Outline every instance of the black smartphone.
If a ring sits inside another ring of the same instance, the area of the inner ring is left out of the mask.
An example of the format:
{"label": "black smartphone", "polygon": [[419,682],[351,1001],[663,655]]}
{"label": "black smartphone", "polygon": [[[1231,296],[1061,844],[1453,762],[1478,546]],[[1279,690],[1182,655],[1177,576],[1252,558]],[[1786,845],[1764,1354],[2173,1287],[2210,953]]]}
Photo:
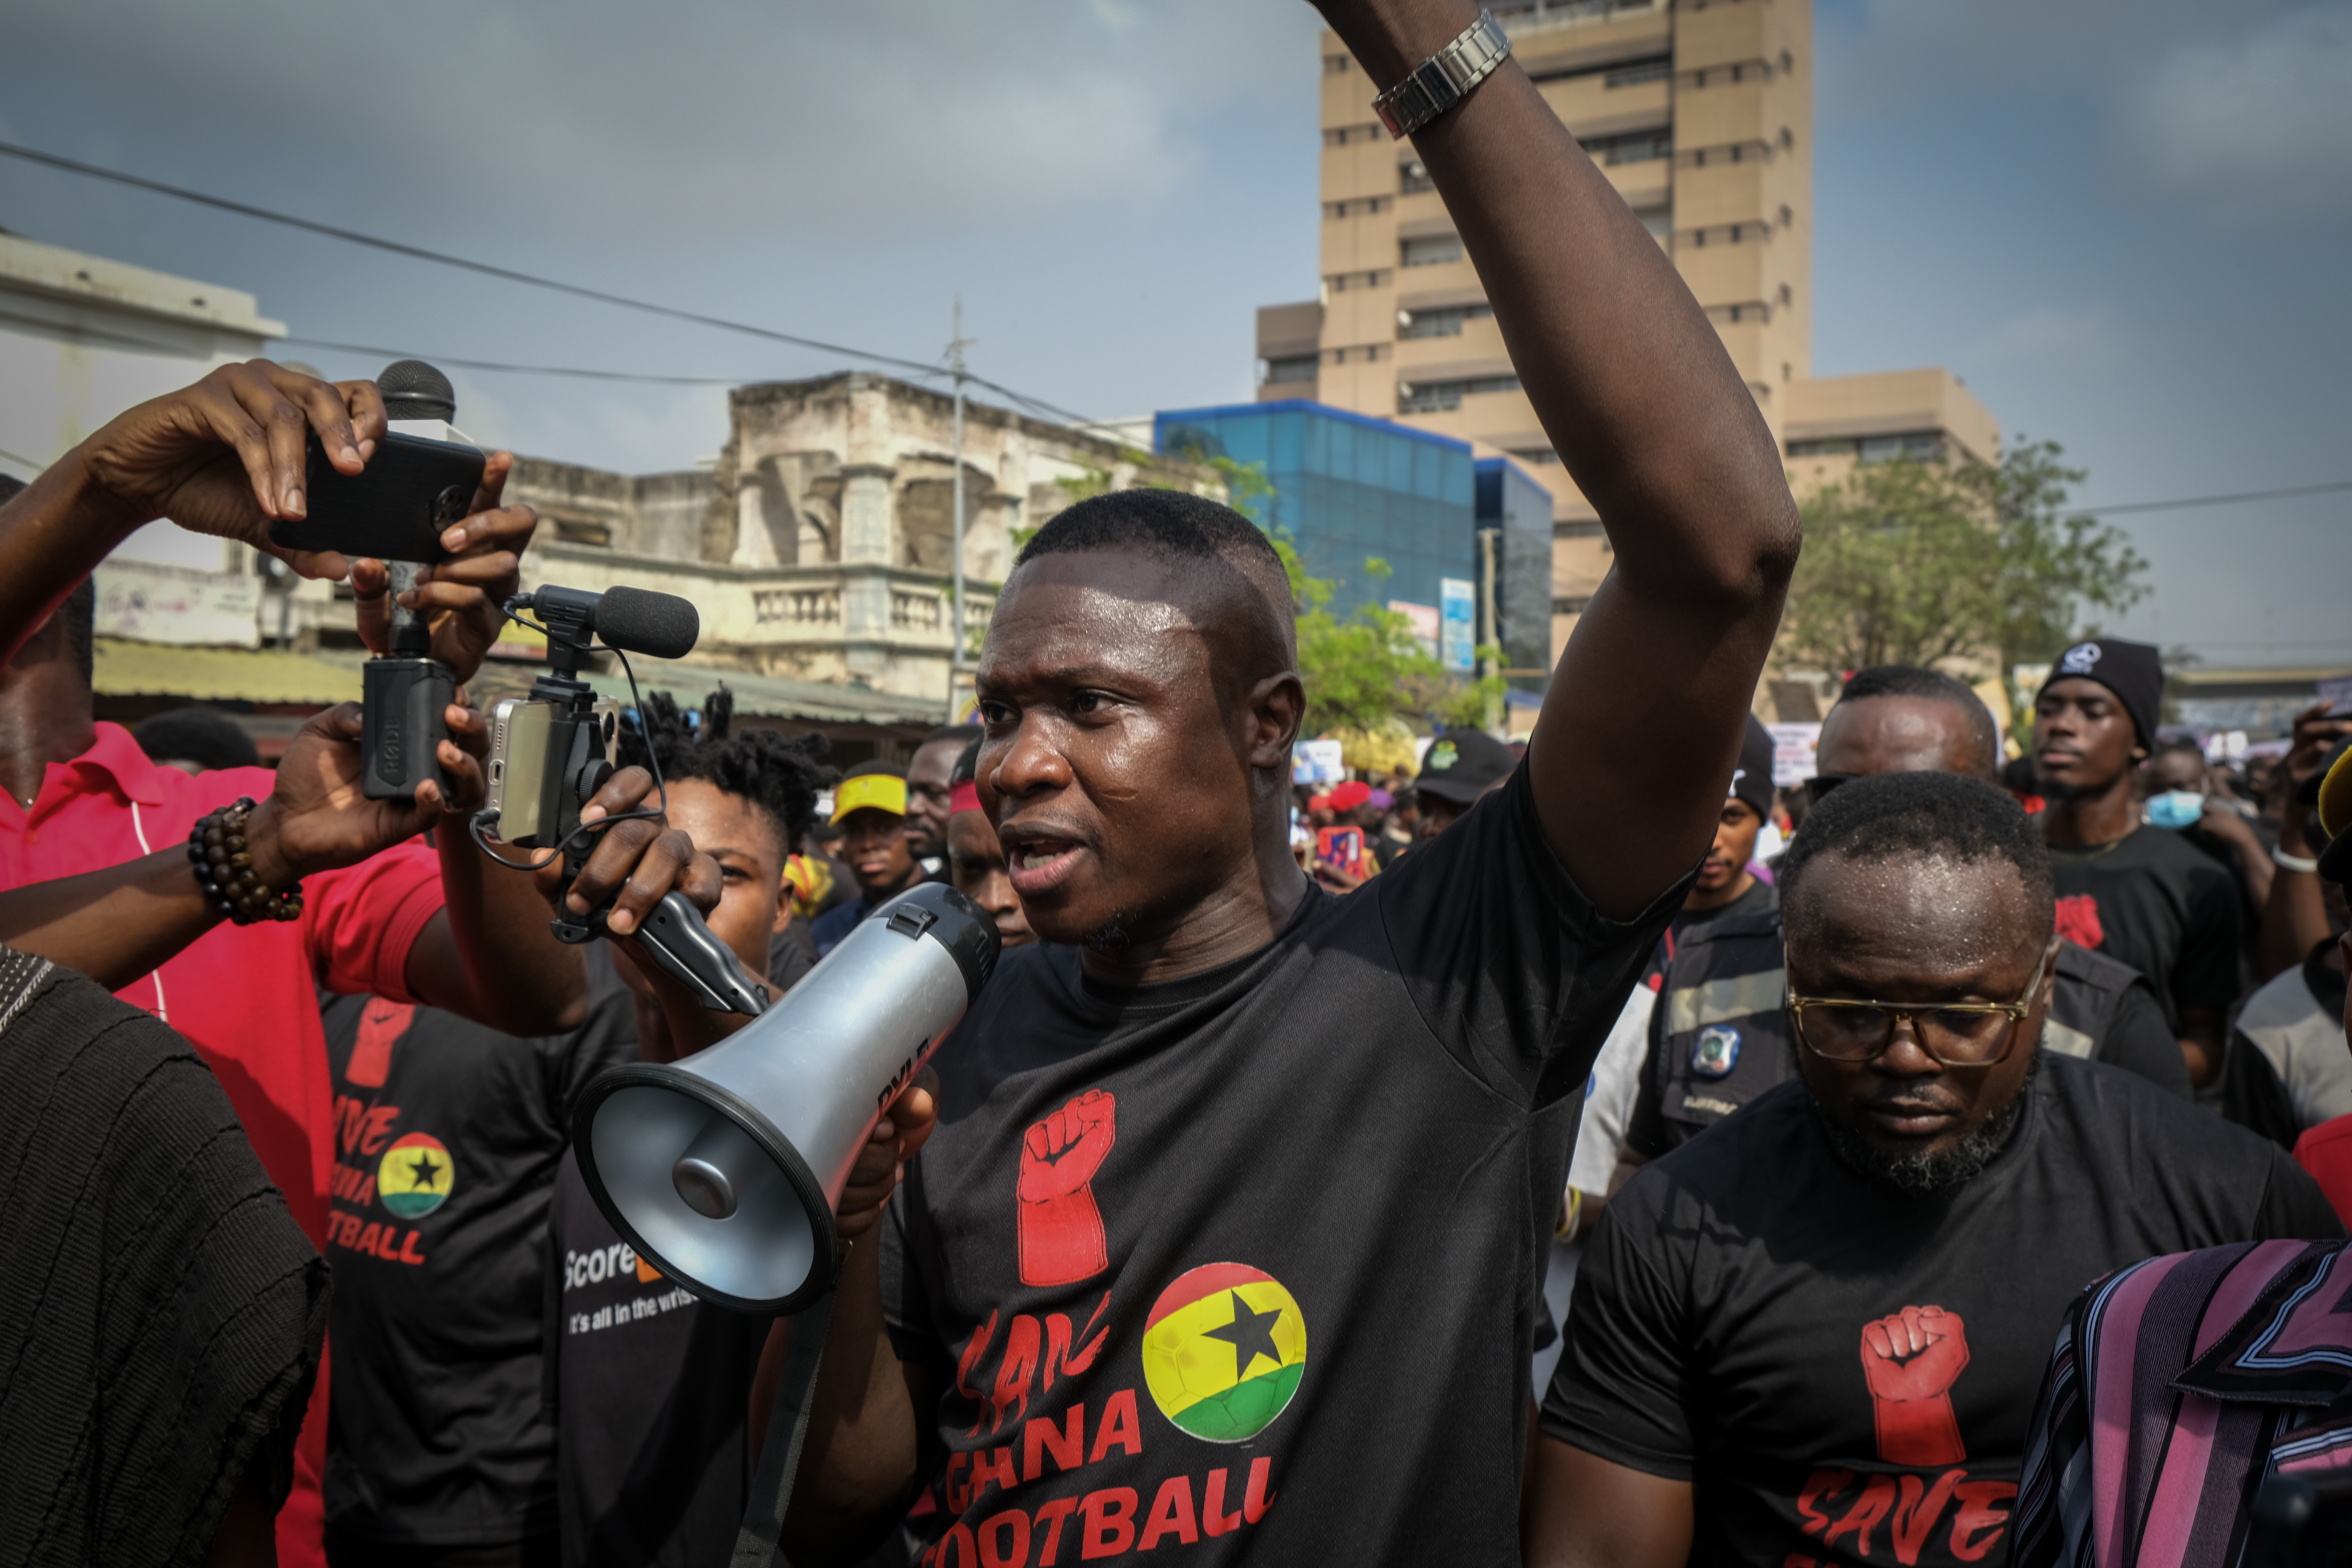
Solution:
{"label": "black smartphone", "polygon": [[306,469],[307,516],[299,520],[279,520],[271,525],[272,542],[293,550],[341,552],[346,557],[435,563],[446,557],[439,541],[446,528],[468,515],[487,463],[485,454],[475,447],[394,433],[383,436],[361,474],[345,476],[331,467],[314,431],[308,441]]}

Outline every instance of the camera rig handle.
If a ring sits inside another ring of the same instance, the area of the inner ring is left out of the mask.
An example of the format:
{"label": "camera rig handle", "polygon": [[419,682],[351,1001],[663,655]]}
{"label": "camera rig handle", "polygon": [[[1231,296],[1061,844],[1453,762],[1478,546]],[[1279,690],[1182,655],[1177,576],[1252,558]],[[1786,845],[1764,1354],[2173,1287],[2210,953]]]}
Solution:
{"label": "camera rig handle", "polygon": [[[593,852],[593,838],[578,834],[582,808],[612,776],[610,720],[596,713],[594,690],[573,674],[585,640],[560,636],[557,616],[545,616],[551,668],[535,680],[530,696],[551,704],[547,756],[561,763],[543,771],[540,842],[565,845],[562,890],[567,891]],[[681,892],[671,890],[634,931],[645,952],[695,994],[706,1009],[759,1016],[771,1005],[767,988],[747,973],[739,957],[711,931],[701,913]],[[578,917],[565,907],[560,891],[552,931],[564,942],[577,944],[611,934],[606,927],[612,901]]]}

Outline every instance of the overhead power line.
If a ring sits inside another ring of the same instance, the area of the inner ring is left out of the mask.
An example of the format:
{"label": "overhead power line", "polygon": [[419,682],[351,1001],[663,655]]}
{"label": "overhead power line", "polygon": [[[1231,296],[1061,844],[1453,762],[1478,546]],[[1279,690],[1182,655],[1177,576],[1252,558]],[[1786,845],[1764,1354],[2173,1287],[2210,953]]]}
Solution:
{"label": "overhead power line", "polygon": [[[291,345],[394,360],[405,357],[420,358],[439,366],[451,366],[489,373],[676,385],[742,385],[758,378],[742,376],[698,376],[618,371],[583,367],[542,365],[484,360],[455,355],[345,342],[290,334],[279,341]],[[933,370],[922,373],[935,376],[947,374],[942,370]]]}
{"label": "overhead power line", "polygon": [[[64,157],[1,141],[0,154],[79,175],[101,180],[363,247],[616,307],[929,375],[945,374],[943,366],[826,342],[567,282],[396,241]],[[988,388],[1049,419],[1100,429],[1099,423],[977,376],[967,376],[970,383]],[[599,379],[622,379],[613,374],[541,367],[530,370],[534,374],[575,374]],[[512,368],[494,366],[483,362],[474,368]]]}
{"label": "overhead power line", "polygon": [[2232,494],[2074,509],[2068,511],[2095,516],[2189,509],[2331,493],[2352,490],[2352,479],[2314,485],[2277,489]]}

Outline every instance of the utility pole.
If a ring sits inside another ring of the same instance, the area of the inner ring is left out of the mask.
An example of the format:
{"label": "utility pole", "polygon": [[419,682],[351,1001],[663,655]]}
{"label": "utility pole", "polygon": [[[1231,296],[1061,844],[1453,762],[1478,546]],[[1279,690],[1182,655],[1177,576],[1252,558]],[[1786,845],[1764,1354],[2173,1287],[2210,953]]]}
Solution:
{"label": "utility pole", "polygon": [[[1479,628],[1480,641],[1490,646],[1500,644],[1496,553],[1500,535],[1499,527],[1476,531],[1480,567]],[[1501,698],[1488,700],[1486,728],[1507,740],[1505,702]],[[1479,660],[1478,678],[1489,680],[1496,676],[1499,667],[1497,659],[1490,657]]]}
{"label": "utility pole", "polygon": [[955,722],[966,633],[964,600],[964,544],[966,521],[964,459],[964,408],[966,372],[964,350],[977,341],[964,338],[961,293],[954,299],[952,337],[947,350],[948,365],[953,376],[952,569],[950,648],[950,667],[946,719],[947,723]]}

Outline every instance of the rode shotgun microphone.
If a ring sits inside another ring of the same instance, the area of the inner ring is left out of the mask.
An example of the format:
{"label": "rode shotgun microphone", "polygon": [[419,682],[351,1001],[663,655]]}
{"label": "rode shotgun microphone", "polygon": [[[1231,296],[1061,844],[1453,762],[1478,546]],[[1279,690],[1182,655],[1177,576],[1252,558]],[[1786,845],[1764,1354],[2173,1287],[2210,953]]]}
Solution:
{"label": "rode shotgun microphone", "polygon": [[795,1313],[832,1287],[837,1268],[833,1215],[853,1163],[890,1101],[918,1072],[992,977],[1001,948],[992,919],[964,895],[943,884],[922,884],[880,905],[762,1017],[709,1048],[672,1064],[633,1064],[608,1069],[587,1086],[572,1121],[573,1144],[587,1188],[604,1214],[651,1265],[720,1305],[749,1313]]}

